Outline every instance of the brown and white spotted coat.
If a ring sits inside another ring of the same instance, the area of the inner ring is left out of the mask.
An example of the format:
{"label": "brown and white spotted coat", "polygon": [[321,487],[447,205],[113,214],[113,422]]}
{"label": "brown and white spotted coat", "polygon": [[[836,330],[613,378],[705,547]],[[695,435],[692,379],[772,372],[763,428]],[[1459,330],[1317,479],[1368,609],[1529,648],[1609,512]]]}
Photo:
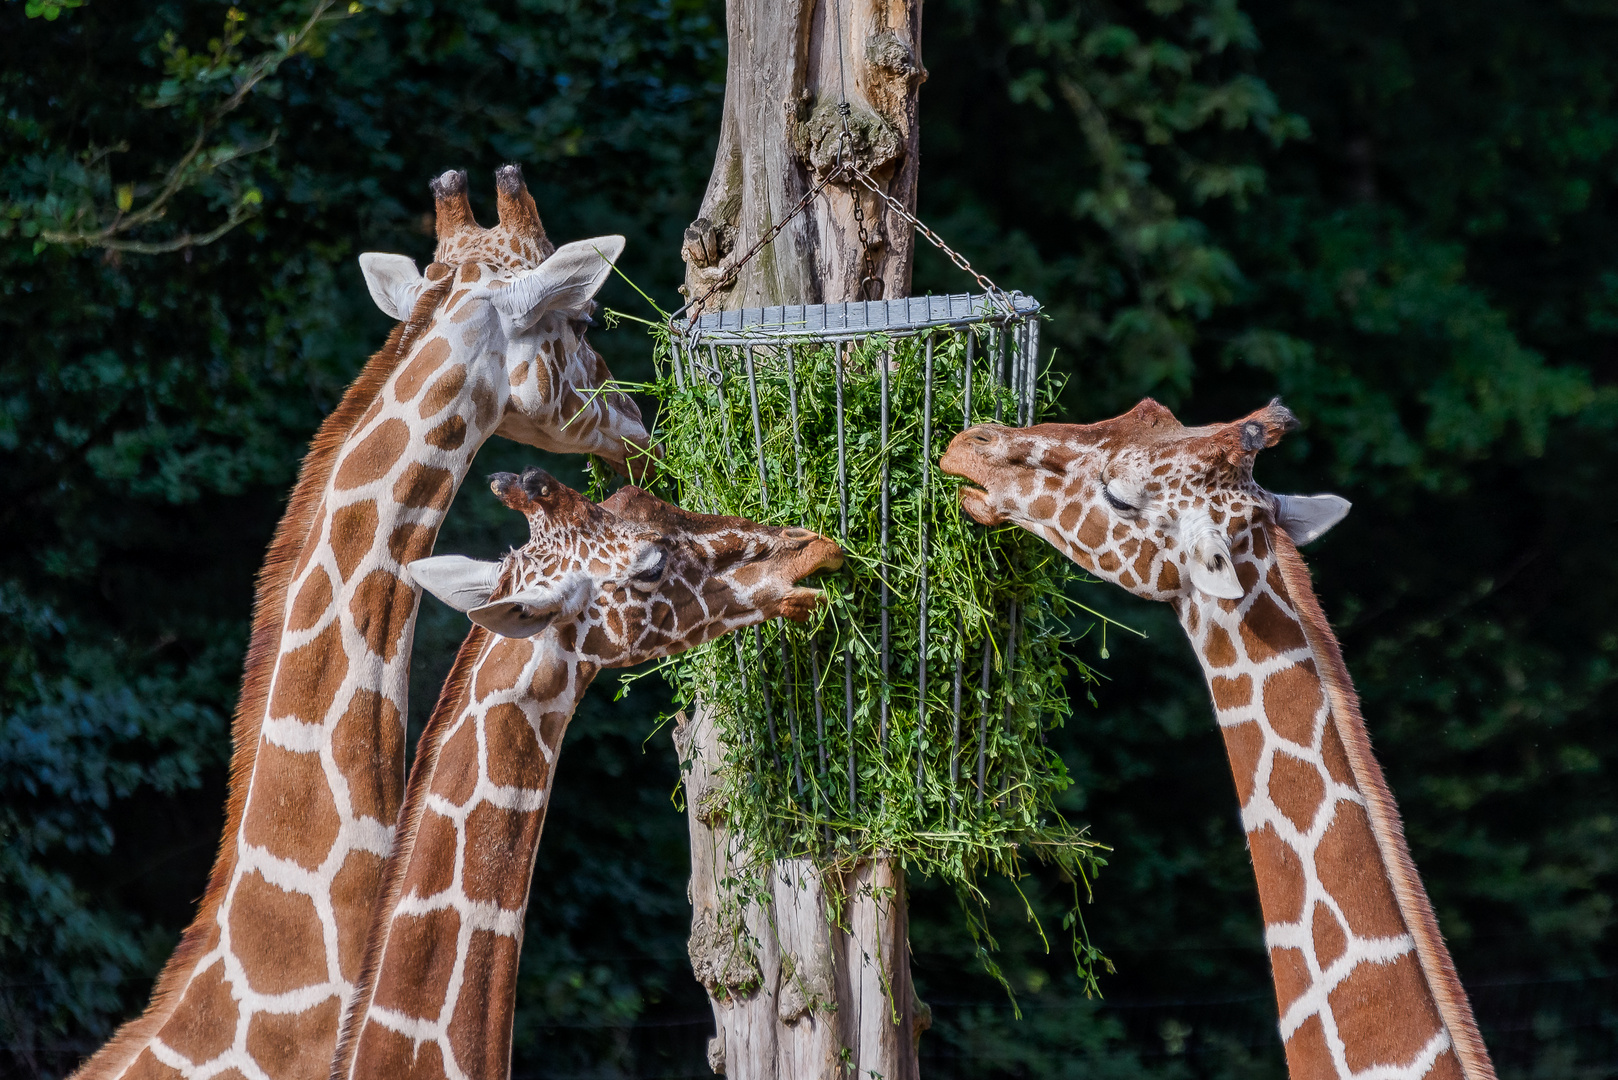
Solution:
{"label": "brown and white spotted coat", "polygon": [[980,524],[1012,522],[1045,538],[1084,568],[1143,597],[1172,603],[1202,662],[1231,765],[1258,884],[1289,1072],[1294,1079],[1414,1080],[1420,1077],[1492,1080],[1494,1073],[1406,844],[1396,807],[1371,749],[1353,686],[1294,544],[1313,539],[1341,517],[1348,504],[1331,496],[1304,498],[1271,495],[1252,481],[1254,457],[1297,423],[1278,402],[1230,425],[1186,429],[1165,408],[1148,399],[1120,418],[1089,425],[981,426],[959,433],[940,462],[943,470],[979,485],[960,489],[962,508]]}
{"label": "brown and white spotted coat", "polygon": [[233,729],[234,748],[225,834],[200,910],[165,968],[146,1013],[127,1024],[76,1073],[79,1080],[211,1080],[321,1080],[328,1074],[342,1010],[353,994],[403,792],[404,722],[412,633],[419,594],[401,568],[430,553],[441,521],[479,446],[496,430],[535,445],[593,451],[628,469],[626,442],[644,447],[648,438],[633,404],[613,394],[582,402],[608,376],[582,335],[582,319],[622,240],[604,238],[533,264],[547,245],[515,166],[502,171],[501,249],[471,221],[461,173],[437,181],[441,253],[449,258],[490,245],[489,262],[434,262],[423,277],[402,255],[361,258],[372,293],[401,323],[360,374],[314,439],[260,575],[244,683]]}
{"label": "brown and white spotted coat", "polygon": [[778,616],[807,619],[819,594],[794,584],[803,576],[841,563],[838,545],[809,531],[755,525],[745,520],[685,513],[635,488],[625,488],[598,507],[537,469],[490,478],[497,496],[529,518],[532,539],[497,565],[445,557],[418,562],[410,570],[425,587],[471,614],[475,622],[422,738],[358,993],[346,1017],[333,1080],[502,1080],[508,1075],[519,952],[531,877],[562,740],[579,698],[598,671],[680,653],[724,633]]}

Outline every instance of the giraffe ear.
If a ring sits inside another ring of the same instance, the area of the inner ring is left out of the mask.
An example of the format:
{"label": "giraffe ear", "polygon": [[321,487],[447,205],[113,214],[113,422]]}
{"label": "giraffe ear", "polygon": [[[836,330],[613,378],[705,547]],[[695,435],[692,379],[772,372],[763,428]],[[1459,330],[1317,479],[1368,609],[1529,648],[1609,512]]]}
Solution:
{"label": "giraffe ear", "polygon": [[369,252],[359,255],[359,261],[370,295],[381,311],[400,322],[407,320],[426,282],[413,260],[403,255]]}
{"label": "giraffe ear", "polygon": [[581,573],[566,574],[558,583],[533,586],[499,600],[469,610],[467,614],[473,622],[505,637],[514,638],[530,637],[544,630],[559,616],[566,617],[582,611],[589,603],[593,588],[592,579]]}
{"label": "giraffe ear", "polygon": [[501,564],[476,560],[457,555],[443,555],[414,561],[405,567],[408,575],[414,582],[448,605],[462,612],[468,612],[487,604],[499,580]]}
{"label": "giraffe ear", "polygon": [[490,296],[494,306],[509,318],[518,330],[526,330],[548,311],[560,311],[581,319],[589,314],[592,298],[605,282],[625,245],[625,237],[614,235],[570,243],[558,249],[536,268],[516,275],[507,287],[495,289]]}
{"label": "giraffe ear", "polygon": [[1322,536],[1346,516],[1352,505],[1348,500],[1333,494],[1312,496],[1275,495],[1275,517],[1277,522],[1288,534],[1296,545],[1304,545]]}
{"label": "giraffe ear", "polygon": [[1228,543],[1223,532],[1204,514],[1200,520],[1193,519],[1188,535],[1190,541],[1188,566],[1191,582],[1197,589],[1210,596],[1223,599],[1241,599],[1244,591],[1235,572]]}

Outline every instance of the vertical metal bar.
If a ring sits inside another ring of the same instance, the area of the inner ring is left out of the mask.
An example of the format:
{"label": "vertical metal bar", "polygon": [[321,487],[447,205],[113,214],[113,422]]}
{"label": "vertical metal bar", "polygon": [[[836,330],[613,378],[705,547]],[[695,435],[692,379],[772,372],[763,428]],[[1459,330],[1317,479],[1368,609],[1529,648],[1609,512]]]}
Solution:
{"label": "vertical metal bar", "polygon": [[957,625],[957,656],[954,673],[953,686],[953,723],[950,761],[951,811],[953,816],[958,800],[959,762],[965,646],[964,623],[964,616],[958,616]]}
{"label": "vertical metal bar", "polygon": [[989,712],[993,625],[986,627],[983,650],[980,696],[980,707],[981,713],[978,746],[977,771],[977,803],[981,805],[984,799],[986,772],[986,739]]}
{"label": "vertical metal bar", "polygon": [[745,358],[749,387],[751,414],[759,475],[761,506],[768,510],[768,492],[763,447],[761,420],[753,347],[750,345],[745,347]]}
{"label": "vertical metal bar", "polygon": [[845,649],[844,656],[845,680],[845,728],[848,741],[848,797],[850,814],[855,811],[857,799],[857,765],[854,730],[855,722],[853,671],[854,658],[851,650]]}
{"label": "vertical metal bar", "polygon": [[[731,476],[734,480],[735,464],[735,456],[734,441],[732,437],[728,406],[726,401],[722,377],[720,381],[713,384],[721,422],[721,435],[727,457],[731,466]],[[717,355],[717,347],[710,344],[708,348],[711,371],[722,374],[722,367]]]}
{"label": "vertical metal bar", "polygon": [[670,338],[670,352],[672,365],[677,387],[683,389],[685,385],[685,379],[680,358],[680,337],[676,335]]}
{"label": "vertical metal bar", "polygon": [[819,775],[825,777],[827,766],[824,714],[821,686],[821,670],[819,660],[818,641],[811,637],[811,669],[813,696],[817,733],[817,745],[819,765]]}
{"label": "vertical metal bar", "polygon": [[887,747],[890,712],[889,690],[890,658],[890,613],[891,589],[889,579],[890,468],[891,464],[891,448],[889,444],[890,412],[890,369],[893,353],[891,349],[880,364],[880,420],[879,449],[882,456],[880,503],[880,666],[882,677],[879,726],[879,743],[883,749]]}
{"label": "vertical metal bar", "polygon": [[1039,365],[1039,337],[1040,329],[1037,316],[1030,316],[1026,323],[1027,346],[1030,368],[1030,423],[1037,422]]}
{"label": "vertical metal bar", "polygon": [[918,806],[922,798],[922,785],[924,777],[927,692],[929,615],[928,536],[927,521],[931,458],[931,441],[933,394],[933,361],[935,338],[929,334],[925,343],[922,433],[921,482],[918,500],[918,526],[921,563],[919,600],[920,612],[919,636],[917,760],[916,775]]}
{"label": "vertical metal bar", "polygon": [[773,766],[779,772],[780,764],[777,729],[773,712],[770,691],[770,681],[764,662],[765,648],[761,627],[754,626],[755,640],[757,645],[760,668],[762,694]]}
{"label": "vertical metal bar", "polygon": [[1014,680],[1017,641],[1019,625],[1019,605],[1014,601],[1008,605],[1008,626],[1003,679],[1005,687],[1005,695],[1002,716],[1001,731],[1007,730],[1013,702],[1011,697]]}
{"label": "vertical metal bar", "polygon": [[1003,415],[1003,401],[1000,393],[1003,339],[1003,329],[996,328],[991,330],[989,351],[991,392],[993,397],[995,422],[1000,422]]}
{"label": "vertical metal bar", "polygon": [[848,492],[846,458],[844,395],[844,366],[847,350],[846,346],[840,344],[836,347],[835,380],[836,434],[837,442],[839,498],[841,531],[841,539],[846,543],[848,534]]}
{"label": "vertical metal bar", "polygon": [[795,346],[789,342],[786,346],[787,360],[789,408],[794,445],[796,472],[799,490],[802,491],[804,484],[803,450],[799,420],[795,365]]}
{"label": "vertical metal bar", "polygon": [[968,326],[966,330],[963,412],[962,430],[972,426],[972,401],[974,348],[976,336],[975,327]]}
{"label": "vertical metal bar", "polygon": [[793,698],[793,674],[785,634],[780,637],[780,648],[783,665],[783,678],[785,686],[784,701],[793,751],[793,765],[797,794],[801,797],[805,788],[801,766],[802,750]]}

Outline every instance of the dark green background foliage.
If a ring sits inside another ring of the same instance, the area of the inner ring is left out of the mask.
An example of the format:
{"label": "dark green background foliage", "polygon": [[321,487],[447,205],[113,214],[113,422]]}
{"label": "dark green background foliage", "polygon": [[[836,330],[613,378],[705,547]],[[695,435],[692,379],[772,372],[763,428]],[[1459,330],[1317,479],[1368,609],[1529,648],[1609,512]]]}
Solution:
{"label": "dark green background foliage", "polygon": [[[1610,384],[1618,341],[1618,7],[1607,0],[1150,0],[1129,4],[933,1],[926,14],[922,213],[996,278],[1046,302],[1071,419],[1111,416],[1150,392],[1191,422],[1230,419],[1280,392],[1306,425],[1258,466],[1276,490],[1340,490],[1356,511],[1310,555],[1441,920],[1505,1076],[1610,1077],[1618,1054],[1613,907],[1618,820],[1612,488],[1618,477],[1618,401]],[[488,207],[493,166],[521,160],[553,236],[627,233],[629,273],[672,300],[680,230],[695,211],[710,163],[724,68],[721,6],[692,0],[389,2],[328,25],[216,126],[209,147],[274,145],[199,176],[142,238],[204,231],[244,204],[254,216],[215,244],[157,257],[38,244],[39,229],[106,224],[125,184],[139,203],[241,72],[233,54],[209,60],[228,8],[216,2],[41,4],[0,4],[0,341],[0,793],[0,1074],[58,1077],[140,1004],[202,887],[220,826],[228,729],[255,570],[309,434],[385,331],[352,262],[362,249],[427,255],[425,179],[447,166],[472,169],[475,203]],[[1116,846],[1089,915],[1092,935],[1118,966],[1098,1004],[1079,997],[1069,957],[1045,953],[1010,896],[999,897],[1001,956],[1026,1018],[979,969],[949,893],[916,882],[912,932],[918,981],[938,1020],[921,1045],[929,1076],[1280,1076],[1256,899],[1221,748],[1190,653],[1166,612],[1093,587],[1085,598],[1151,635],[1084,654],[1108,678],[1055,740],[1075,780],[1063,811]],[[619,703],[604,685],[577,716],[537,874],[518,1019],[517,1075],[701,1075],[705,1005],[685,966],[684,820],[667,799],[677,775],[665,735],[646,737],[666,698],[649,680]],[[454,508],[439,549],[491,555],[523,529],[473,483]],[[414,715],[424,713],[465,623],[428,603],[419,635]],[[630,328],[593,335],[623,378],[647,375],[645,339]],[[302,9],[248,7],[243,58]],[[923,254],[917,290],[961,287],[946,263]],[[536,460],[520,447],[492,444],[478,472]],[[1061,881],[1027,883],[1042,912],[1061,910]]]}

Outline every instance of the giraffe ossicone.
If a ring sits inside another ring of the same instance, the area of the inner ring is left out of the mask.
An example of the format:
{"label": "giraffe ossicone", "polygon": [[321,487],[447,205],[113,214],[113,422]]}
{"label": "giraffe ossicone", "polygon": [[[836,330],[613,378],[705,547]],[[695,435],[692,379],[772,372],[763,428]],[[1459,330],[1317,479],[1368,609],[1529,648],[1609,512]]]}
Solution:
{"label": "giraffe ossicone", "polygon": [[483,230],[471,216],[464,173],[444,174],[432,184],[439,212],[435,260],[420,274],[408,256],[366,254],[360,264],[374,299],[398,324],[317,432],[259,577],[250,644],[232,734],[234,747],[224,837],[200,909],[162,973],[147,1009],[82,1066],[75,1080],[323,1080],[330,1070],[340,1018],[354,992],[404,789],[404,726],[411,645],[419,593],[404,567],[431,554],[440,524],[479,447],[495,433],[544,449],[598,454],[623,473],[644,474],[651,441],[632,400],[607,388],[612,375],[584,336],[593,298],[622,249],[621,237],[602,237],[554,250],[515,165],[496,173],[500,224]]}
{"label": "giraffe ossicone", "polygon": [[821,594],[799,581],[842,563],[839,545],[812,532],[682,511],[636,488],[624,488],[597,506],[538,469],[491,477],[494,493],[529,519],[530,541],[495,563],[441,555],[409,564],[412,578],[474,622],[422,738],[369,938],[364,973],[343,1021],[332,1080],[504,1080],[508,1076],[518,959],[531,878],[562,740],[578,699],[599,671],[665,657],[769,618],[808,619]]}
{"label": "giraffe ossicone", "polygon": [[1254,457],[1298,424],[1278,400],[1235,423],[1189,428],[1149,398],[1121,417],[1088,425],[1044,424],[1020,429],[984,424],[957,434],[940,462],[941,470],[970,482],[958,492],[962,511],[982,525],[1011,523],[1041,536],[1085,569],[1144,598],[1171,603],[1202,662],[1235,782],[1263,912],[1289,1073],[1294,1079],[1493,1080],[1494,1072],[1404,838],[1402,824],[1369,740],[1351,679],[1295,546],[1321,537],[1350,507],[1340,496],[1275,496],[1253,482]]}

